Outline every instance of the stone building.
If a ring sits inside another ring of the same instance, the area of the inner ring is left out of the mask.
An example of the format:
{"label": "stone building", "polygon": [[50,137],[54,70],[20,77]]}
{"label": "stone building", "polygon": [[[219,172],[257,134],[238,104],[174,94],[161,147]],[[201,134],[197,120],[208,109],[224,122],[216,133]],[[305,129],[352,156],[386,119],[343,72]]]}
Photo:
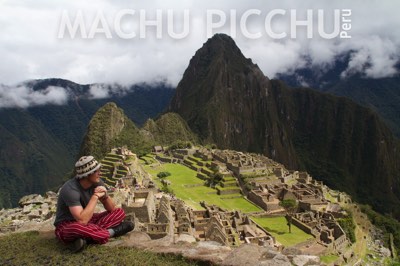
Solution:
{"label": "stone building", "polygon": [[237,233],[233,228],[229,220],[222,214],[218,213],[213,215],[209,220],[206,227],[205,232],[205,236],[206,240],[210,240],[218,242],[224,245],[231,246],[239,245],[239,239]]}
{"label": "stone building", "polygon": [[256,190],[251,190],[248,195],[248,199],[250,200],[259,206],[267,212],[271,212],[278,211],[282,210],[282,207],[279,205],[280,201],[277,197],[277,195],[275,195],[267,190],[255,189]]}
{"label": "stone building", "polygon": [[180,234],[187,234],[192,235],[193,233],[192,223],[191,218],[190,212],[183,201],[179,200],[176,200],[174,206],[177,224],[177,233]]}
{"label": "stone building", "polygon": [[157,216],[155,221],[147,224],[147,233],[151,239],[157,239],[162,238],[168,235],[172,236],[174,232],[174,221],[175,221],[173,212],[171,208],[171,204],[169,198],[164,195],[160,200],[157,210]]}
{"label": "stone building", "polygon": [[319,243],[339,253],[343,252],[345,248],[349,245],[349,242],[344,231],[337,222],[332,214],[323,212],[313,211],[307,211],[309,212],[297,213],[295,214],[292,220],[293,224],[300,228],[304,231],[308,233],[313,235]]}
{"label": "stone building", "polygon": [[154,194],[152,190],[144,190],[140,191],[136,191],[132,193],[126,198],[125,203],[122,203],[122,207],[125,211],[127,215],[131,215],[137,218],[139,222],[146,223],[151,223],[155,221],[156,215],[156,211],[155,198]]}

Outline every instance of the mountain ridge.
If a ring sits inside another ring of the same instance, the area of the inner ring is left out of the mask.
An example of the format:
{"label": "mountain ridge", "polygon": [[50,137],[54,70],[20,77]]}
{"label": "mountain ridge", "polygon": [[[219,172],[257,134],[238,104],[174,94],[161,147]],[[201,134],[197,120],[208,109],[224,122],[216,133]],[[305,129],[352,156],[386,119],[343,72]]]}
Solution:
{"label": "mountain ridge", "polygon": [[[283,80],[293,88],[306,87],[339,96],[345,96],[362,105],[371,108],[381,115],[396,136],[400,138],[400,119],[398,115],[400,112],[400,85],[400,74],[396,74],[390,77],[372,78],[356,73],[350,73],[346,77],[342,77],[342,73],[345,73],[350,63],[351,54],[345,54],[337,57],[331,65],[323,68],[313,67],[309,62],[305,67],[297,69],[292,73],[288,74],[282,73],[278,74],[277,78]],[[400,72],[400,62],[395,68]]]}

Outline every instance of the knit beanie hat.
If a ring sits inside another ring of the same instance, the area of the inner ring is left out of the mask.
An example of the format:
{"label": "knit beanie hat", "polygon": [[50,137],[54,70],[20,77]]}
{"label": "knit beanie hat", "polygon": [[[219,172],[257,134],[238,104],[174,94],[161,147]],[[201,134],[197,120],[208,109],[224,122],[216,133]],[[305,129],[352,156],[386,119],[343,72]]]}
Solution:
{"label": "knit beanie hat", "polygon": [[83,156],[77,161],[75,165],[76,177],[77,179],[81,179],[84,177],[89,175],[93,173],[101,167],[101,164],[96,161],[93,156]]}

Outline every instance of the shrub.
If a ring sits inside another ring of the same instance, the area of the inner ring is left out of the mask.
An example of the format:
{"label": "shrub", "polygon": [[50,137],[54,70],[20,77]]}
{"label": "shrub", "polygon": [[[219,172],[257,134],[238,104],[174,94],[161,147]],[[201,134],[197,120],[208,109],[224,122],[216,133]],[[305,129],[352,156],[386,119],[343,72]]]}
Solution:
{"label": "shrub", "polygon": [[157,175],[157,177],[161,179],[167,177],[171,175],[171,173],[167,172],[159,172]]}
{"label": "shrub", "polygon": [[175,142],[170,146],[169,145],[168,150],[181,149],[190,148],[194,147],[193,146],[192,142],[188,141],[181,141],[179,140]]}
{"label": "shrub", "polygon": [[175,195],[173,189],[168,186],[168,185],[164,183],[162,186],[161,191],[166,192],[164,193],[168,193],[172,195]]}
{"label": "shrub", "polygon": [[394,240],[395,241],[393,241],[398,253],[400,252],[400,222],[393,218],[387,215],[383,215],[376,212],[368,205],[361,205],[361,211],[366,214],[373,224],[382,230],[384,234],[384,239],[386,246],[390,246],[389,239],[389,235],[393,233]]}
{"label": "shrub", "polygon": [[340,226],[341,226],[349,240],[352,242],[350,243],[355,243],[356,241],[355,230],[355,226],[353,218],[351,212],[350,213],[347,209],[346,211],[350,214],[347,217],[338,219],[338,222]]}

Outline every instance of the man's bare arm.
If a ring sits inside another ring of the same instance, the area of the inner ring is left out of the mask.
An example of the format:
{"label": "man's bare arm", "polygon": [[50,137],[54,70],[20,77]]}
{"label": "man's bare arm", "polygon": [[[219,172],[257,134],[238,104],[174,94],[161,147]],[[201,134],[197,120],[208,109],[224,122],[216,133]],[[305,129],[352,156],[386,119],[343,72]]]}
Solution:
{"label": "man's bare arm", "polygon": [[89,222],[92,217],[98,200],[104,194],[98,193],[94,193],[91,198],[87,206],[84,208],[81,206],[75,206],[69,207],[69,209],[74,218],[80,223],[85,225]]}

